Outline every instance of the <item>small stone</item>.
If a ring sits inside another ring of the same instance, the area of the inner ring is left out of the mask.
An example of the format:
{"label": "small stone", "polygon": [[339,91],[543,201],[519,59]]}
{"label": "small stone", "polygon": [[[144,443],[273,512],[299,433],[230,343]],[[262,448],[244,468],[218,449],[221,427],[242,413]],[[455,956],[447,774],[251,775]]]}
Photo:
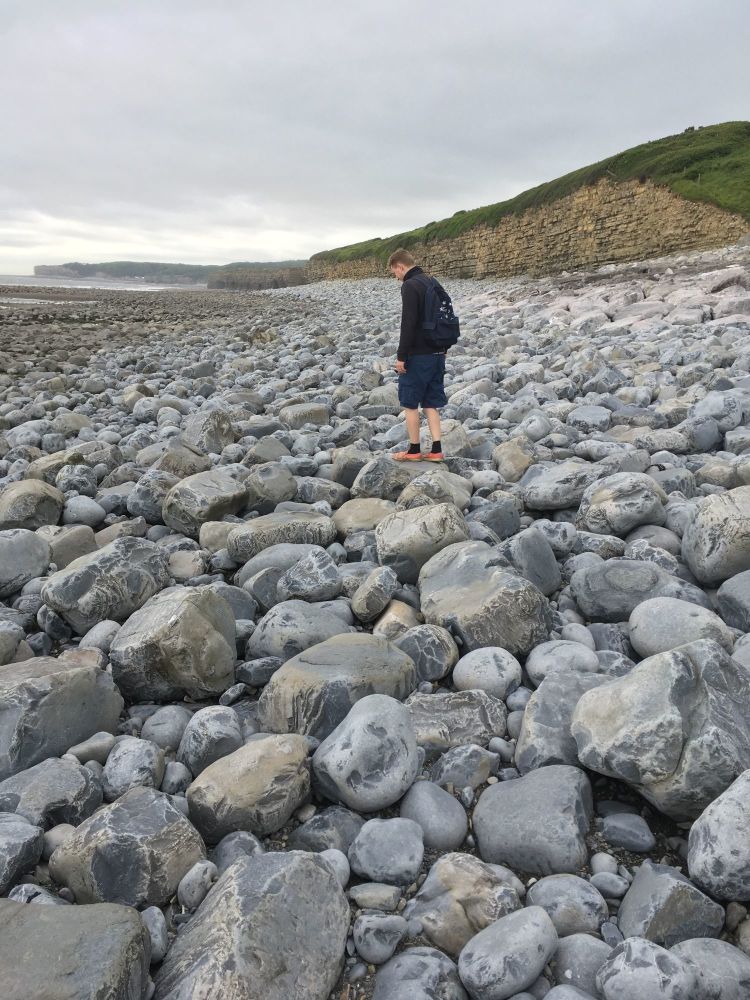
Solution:
{"label": "small stone", "polygon": [[403,917],[381,913],[359,915],[354,923],[352,932],[357,951],[363,960],[373,965],[381,965],[392,956],[396,948],[407,932],[407,924]]}
{"label": "small stone", "polygon": [[405,886],[412,882],[419,871],[424,851],[422,828],[411,819],[373,819],[366,822],[349,848],[348,857],[352,870],[362,877],[395,885]]}

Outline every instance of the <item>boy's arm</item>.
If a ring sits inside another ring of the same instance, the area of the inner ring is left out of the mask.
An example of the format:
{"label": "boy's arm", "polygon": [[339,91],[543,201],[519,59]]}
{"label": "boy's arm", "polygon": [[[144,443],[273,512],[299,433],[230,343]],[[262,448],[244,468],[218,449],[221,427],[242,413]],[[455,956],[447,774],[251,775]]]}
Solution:
{"label": "boy's arm", "polygon": [[400,334],[397,356],[398,360],[404,361],[411,352],[417,331],[417,327],[419,315],[419,299],[417,290],[410,282],[402,283],[401,291],[402,301],[402,310]]}

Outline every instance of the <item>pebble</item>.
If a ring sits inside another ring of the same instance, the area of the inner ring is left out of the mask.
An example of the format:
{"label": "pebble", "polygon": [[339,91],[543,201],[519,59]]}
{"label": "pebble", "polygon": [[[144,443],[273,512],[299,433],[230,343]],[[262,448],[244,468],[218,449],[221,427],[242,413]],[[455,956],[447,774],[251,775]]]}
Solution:
{"label": "pebble", "polygon": [[[343,982],[372,978],[374,1000],[433,995],[474,1000],[663,997],[717,992],[721,969],[746,977],[747,823],[750,585],[750,446],[750,250],[740,246],[557,276],[452,281],[463,337],[449,355],[442,464],[396,463],[388,456],[407,441],[392,371],[400,301],[383,279],[327,282],[233,298],[215,292],[95,292],[75,309],[104,322],[57,321],[65,307],[45,302],[43,324],[14,304],[0,387],[0,861],[2,891],[28,913],[88,911],[71,902],[139,907],[150,939],[155,982],[137,982],[145,996],[195,993],[198,969],[211,969],[208,994],[239,955],[206,950],[217,930],[250,919],[260,947],[284,947],[292,988],[326,999]],[[645,858],[634,874],[617,860],[622,850]],[[283,885],[263,902],[252,886]],[[434,943],[404,948],[406,935]],[[344,888],[359,911],[351,924]],[[627,802],[647,800],[644,817]]]}

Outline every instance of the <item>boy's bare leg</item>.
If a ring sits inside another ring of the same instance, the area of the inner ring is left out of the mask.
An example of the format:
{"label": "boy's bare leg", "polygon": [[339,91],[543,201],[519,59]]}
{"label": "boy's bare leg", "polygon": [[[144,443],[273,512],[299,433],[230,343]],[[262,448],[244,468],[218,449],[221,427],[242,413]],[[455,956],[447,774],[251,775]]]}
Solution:
{"label": "boy's bare leg", "polygon": [[418,409],[413,409],[405,408],[404,411],[407,432],[410,444],[418,444],[420,440],[420,418]]}
{"label": "boy's bare leg", "polygon": [[428,424],[432,440],[437,441],[441,441],[441,424],[439,412],[436,408],[425,408],[424,411]]}

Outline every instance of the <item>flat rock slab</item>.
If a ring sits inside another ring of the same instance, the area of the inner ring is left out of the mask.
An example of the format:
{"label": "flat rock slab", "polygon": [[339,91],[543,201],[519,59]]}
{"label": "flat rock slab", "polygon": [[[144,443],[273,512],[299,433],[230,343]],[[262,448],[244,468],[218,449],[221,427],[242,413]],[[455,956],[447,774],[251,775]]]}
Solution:
{"label": "flat rock slab", "polygon": [[78,635],[83,635],[95,625],[104,620],[124,621],[169,583],[167,555],[152,542],[145,539],[125,536],[115,540],[97,551],[75,559],[64,569],[52,575],[42,587],[43,600],[68,623]]}
{"label": "flat rock slab", "polygon": [[421,608],[427,622],[443,626],[462,639],[464,652],[487,646],[501,646],[513,654],[526,654],[536,645],[547,638],[550,626],[550,613],[547,599],[533,584],[496,563],[494,554],[489,545],[479,540],[450,545],[435,555],[423,566],[419,576]]}
{"label": "flat rock slab", "polygon": [[15,664],[11,664],[0,670],[0,780],[39,763],[49,757],[61,756],[70,747],[101,731],[116,733],[123,700],[110,675],[98,667],[62,658],[37,657]]}
{"label": "flat rock slab", "polygon": [[138,1000],[145,995],[149,979],[150,938],[140,916],[133,908],[111,904],[98,904],[86,907],[29,905],[2,899],[0,903],[0,967],[3,971],[2,993],[4,1000],[29,1000],[33,997],[61,1000]]}
{"label": "flat rock slab", "polygon": [[366,634],[348,634],[334,637],[309,648],[286,662],[272,675],[259,700],[258,722],[265,731],[279,733],[296,732],[325,739],[345,717],[357,700],[371,694],[385,694],[402,701],[416,686],[416,669],[412,659],[387,640]]}
{"label": "flat rock slab", "polygon": [[183,1000],[188,997],[220,997],[224,1000],[288,1000],[292,997],[303,997],[307,1000],[327,1000],[343,965],[350,914],[348,902],[329,866],[311,853],[294,852],[267,854],[236,862],[228,868],[210,891],[187,926],[182,929],[156,975],[156,1000]]}

